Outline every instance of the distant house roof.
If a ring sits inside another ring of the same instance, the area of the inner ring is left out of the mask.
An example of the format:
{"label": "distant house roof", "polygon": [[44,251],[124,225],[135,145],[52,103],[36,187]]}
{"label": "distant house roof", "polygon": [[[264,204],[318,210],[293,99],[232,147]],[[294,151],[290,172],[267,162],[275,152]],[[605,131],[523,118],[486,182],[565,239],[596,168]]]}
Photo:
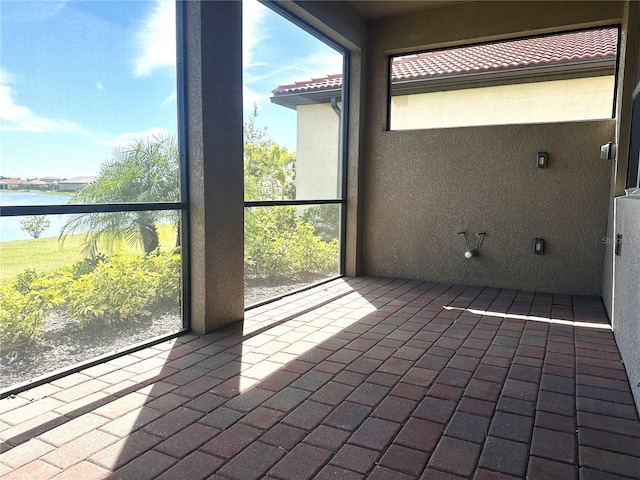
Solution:
{"label": "distant house roof", "polygon": [[[491,76],[512,78],[537,75],[545,75],[572,72],[576,74],[598,71],[602,74],[613,72],[617,53],[618,28],[602,28],[598,29],[476,45],[401,56],[393,58],[391,82],[394,94],[413,93],[430,85],[456,82],[485,81]],[[328,92],[339,92],[342,87],[342,74],[336,74],[278,86],[273,91],[272,102],[293,108],[298,104],[321,102]],[[286,97],[305,95],[309,101],[291,101]]]}
{"label": "distant house roof", "polygon": [[0,179],[0,184],[9,185],[21,185],[27,183],[25,180],[19,179],[14,179],[6,178],[4,179]]}
{"label": "distant house roof", "polygon": [[69,178],[71,179],[63,180],[59,181],[59,184],[89,184],[95,181],[98,178],[95,176],[78,176],[80,177]]}

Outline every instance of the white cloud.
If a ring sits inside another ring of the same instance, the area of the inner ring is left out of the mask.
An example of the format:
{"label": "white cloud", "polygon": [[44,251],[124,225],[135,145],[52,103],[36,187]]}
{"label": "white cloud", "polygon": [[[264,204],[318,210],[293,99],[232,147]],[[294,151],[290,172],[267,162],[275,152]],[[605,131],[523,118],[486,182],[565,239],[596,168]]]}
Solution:
{"label": "white cloud", "polygon": [[267,7],[254,0],[245,0],[242,4],[242,39],[243,53],[242,51],[244,84],[243,89],[243,109],[252,110],[255,103],[260,108],[263,102],[268,101],[269,94],[261,94],[252,89],[248,85],[256,82],[256,77],[249,72],[254,67],[263,65],[254,61],[256,47],[263,41],[268,38],[265,32],[266,27],[265,23],[267,11]]}
{"label": "white cloud", "polygon": [[19,23],[23,23],[34,22],[51,17],[57,14],[63,9],[68,0],[48,0],[46,1],[28,2],[22,1],[2,2],[2,13],[3,21]]}
{"label": "white cloud", "polygon": [[243,67],[244,71],[253,66],[253,53],[257,45],[268,37],[264,34],[264,24],[267,8],[255,0],[246,0],[242,2],[242,21]]}
{"label": "white cloud", "polygon": [[[287,61],[271,65],[264,63],[263,56],[260,46],[264,46],[271,33],[279,36],[279,32],[269,32],[268,19],[269,9],[255,0],[243,0],[243,74],[244,78],[243,105],[245,109],[252,109],[255,103],[260,108],[269,102],[272,89],[279,85],[308,80],[342,72],[342,55],[323,45],[313,53],[302,57],[288,57]],[[265,91],[265,85],[269,85],[269,91]]]}
{"label": "white cloud", "polygon": [[135,60],[135,67],[134,72],[136,76],[147,76],[157,69],[169,67],[176,68],[176,37],[175,0],[157,0],[152,12],[143,24],[142,28],[137,34],[138,54]]}
{"label": "white cloud", "polygon": [[47,118],[39,115],[26,106],[20,105],[14,100],[14,93],[12,87],[8,85],[12,82],[12,76],[5,71],[0,70],[0,130],[9,131],[48,132],[58,132],[83,133],[83,129],[77,124],[68,120]]}
{"label": "white cloud", "polygon": [[342,73],[343,69],[343,56],[337,52],[327,51],[329,47],[325,47],[297,61],[293,69],[296,76],[292,81],[308,80],[314,78],[321,78],[328,75]]}
{"label": "white cloud", "polygon": [[251,89],[245,85],[243,88],[243,108],[246,110],[253,110],[254,103],[259,109],[265,101],[267,103],[270,95],[266,94],[261,94]]}
{"label": "white cloud", "polygon": [[172,103],[177,101],[177,92],[175,89],[169,96],[162,101],[161,105],[164,106],[165,106]]}
{"label": "white cloud", "polygon": [[343,61],[342,55],[337,53],[329,52],[324,48],[316,52],[305,57],[299,58],[288,65],[283,65],[276,69],[272,69],[266,73],[259,76],[255,76],[245,75],[245,85],[243,89],[243,108],[246,110],[252,110],[255,103],[259,109],[265,104],[270,104],[271,91],[261,93],[247,86],[249,84],[271,80],[272,89],[279,85],[292,84],[296,82],[311,80],[313,78],[322,78],[328,75],[342,73]]}
{"label": "white cloud", "polygon": [[102,146],[112,147],[125,146],[137,140],[158,137],[163,137],[171,134],[164,128],[158,127],[139,132],[126,132],[118,135],[110,139],[98,141],[97,143]]}
{"label": "white cloud", "polygon": [[267,80],[271,80],[274,89],[278,85],[292,84],[296,82],[306,81],[315,78],[322,78],[330,75],[342,73],[343,67],[343,59],[340,54],[328,52],[324,48],[318,51],[301,58],[296,59],[290,65],[282,65],[277,69],[272,69],[259,76],[250,76],[251,83],[261,82]]}
{"label": "white cloud", "polygon": [[102,82],[98,81],[96,84],[96,88],[101,91],[105,90],[104,89],[104,87],[102,83]]}

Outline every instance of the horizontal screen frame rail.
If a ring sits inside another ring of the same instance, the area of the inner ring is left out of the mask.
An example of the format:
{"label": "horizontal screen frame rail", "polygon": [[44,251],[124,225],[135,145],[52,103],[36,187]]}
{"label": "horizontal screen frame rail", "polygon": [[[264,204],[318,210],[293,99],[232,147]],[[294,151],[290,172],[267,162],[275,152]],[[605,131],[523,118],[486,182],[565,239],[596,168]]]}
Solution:
{"label": "horizontal screen frame rail", "polygon": [[73,204],[51,205],[0,206],[0,217],[28,216],[29,215],[57,215],[91,213],[111,213],[124,212],[147,211],[186,210],[189,205],[185,202],[154,202],[150,203],[125,203]]}
{"label": "horizontal screen frame rail", "polygon": [[346,200],[342,199],[327,199],[323,200],[270,200],[244,201],[244,208],[261,207],[290,206],[316,205],[331,204],[346,204]]}

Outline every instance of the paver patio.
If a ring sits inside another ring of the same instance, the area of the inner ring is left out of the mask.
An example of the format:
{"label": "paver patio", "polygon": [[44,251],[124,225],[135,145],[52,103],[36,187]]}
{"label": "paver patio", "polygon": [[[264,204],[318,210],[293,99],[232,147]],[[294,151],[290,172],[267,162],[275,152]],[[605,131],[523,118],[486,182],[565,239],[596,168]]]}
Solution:
{"label": "paver patio", "polygon": [[149,479],[389,479],[454,480],[565,479],[604,480],[640,478],[640,424],[626,376],[601,299],[393,279],[364,277],[338,280],[248,312],[246,321],[205,336],[188,334],[48,383],[0,401],[0,475],[8,479]]}

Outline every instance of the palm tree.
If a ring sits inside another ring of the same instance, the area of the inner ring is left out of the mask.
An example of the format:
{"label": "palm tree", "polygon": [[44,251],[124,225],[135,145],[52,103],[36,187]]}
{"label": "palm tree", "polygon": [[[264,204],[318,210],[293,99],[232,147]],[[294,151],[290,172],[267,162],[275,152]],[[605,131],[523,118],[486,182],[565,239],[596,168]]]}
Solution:
{"label": "palm tree", "polygon": [[[125,147],[114,149],[112,159],[102,164],[97,180],[74,194],[71,203],[123,203],[179,201],[179,152],[174,136],[162,136],[144,140],[137,140]],[[60,238],[63,243],[67,235],[77,232],[87,232],[82,253],[86,256],[95,256],[98,251],[98,241],[103,242],[107,248],[112,248],[123,240],[132,245],[141,245],[146,253],[152,253],[159,245],[157,225],[160,221],[171,221],[177,224],[178,218],[177,212],[149,211],[133,212],[93,213],[79,214],[65,224],[61,231]]]}

